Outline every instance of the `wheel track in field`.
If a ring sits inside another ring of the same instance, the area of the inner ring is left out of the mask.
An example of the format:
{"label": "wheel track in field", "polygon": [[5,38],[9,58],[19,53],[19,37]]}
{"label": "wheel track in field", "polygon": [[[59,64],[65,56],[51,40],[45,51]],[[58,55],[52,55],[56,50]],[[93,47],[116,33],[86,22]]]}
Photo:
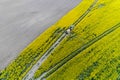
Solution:
{"label": "wheel track in field", "polygon": [[50,69],[45,73],[44,72],[44,76],[43,73],[40,78],[36,79],[37,80],[43,80],[52,74],[56,71],[66,63],[76,56],[80,53],[86,49],[90,46],[94,44],[96,42],[103,38],[117,29],[120,28],[120,23],[118,23],[118,24],[109,29],[101,34],[97,37],[87,43],[78,49],[74,51],[66,57],[57,63],[54,67]]}
{"label": "wheel track in field", "polygon": [[29,72],[27,73],[23,79],[24,80],[33,80],[33,77],[36,70],[38,70],[38,69],[44,61],[45,61],[52,51],[54,51],[55,47],[57,47],[62,40],[68,35],[64,32],[54,44],[47,50],[41,58],[37,61],[35,65],[33,65],[33,66]]}
{"label": "wheel track in field", "polygon": [[[87,14],[90,13],[90,12],[94,7],[98,0],[96,0],[91,4],[93,5],[89,5],[91,6],[86,10],[85,14],[84,12],[82,16],[81,16],[71,25],[73,28],[86,17]],[[47,72],[44,72],[40,77],[35,80],[42,80],[42,79],[46,74],[47,76]],[[51,67],[50,71],[52,69]],[[64,38],[65,38],[65,37],[64,36]],[[61,41],[62,41],[62,40],[61,39]],[[49,53],[49,55],[50,55],[50,54]],[[47,59],[47,58],[46,57],[46,59]],[[49,72],[49,71],[48,70],[48,72]]]}

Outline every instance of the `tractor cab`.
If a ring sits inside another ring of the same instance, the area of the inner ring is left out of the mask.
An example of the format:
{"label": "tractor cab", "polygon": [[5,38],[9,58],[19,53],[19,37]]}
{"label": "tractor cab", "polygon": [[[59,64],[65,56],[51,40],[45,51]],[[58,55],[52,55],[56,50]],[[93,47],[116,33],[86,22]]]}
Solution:
{"label": "tractor cab", "polygon": [[74,27],[74,25],[71,25],[66,31],[65,33],[67,34],[71,34],[70,33]]}

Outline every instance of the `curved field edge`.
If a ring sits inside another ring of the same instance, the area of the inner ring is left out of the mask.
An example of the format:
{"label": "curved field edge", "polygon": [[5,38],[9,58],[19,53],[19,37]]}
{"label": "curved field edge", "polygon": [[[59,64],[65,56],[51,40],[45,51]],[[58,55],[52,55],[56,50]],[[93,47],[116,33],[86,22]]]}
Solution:
{"label": "curved field edge", "polygon": [[[82,18],[84,18],[86,16],[86,14],[88,14],[88,12],[86,11],[89,8],[90,9],[90,7],[92,7],[92,5],[91,5],[93,3],[93,4],[96,2],[95,0],[91,0],[91,2],[87,1],[87,0],[83,0],[77,7],[73,9],[74,13],[77,13],[77,15],[76,14],[73,15],[74,16],[76,17],[76,20],[74,22],[70,22],[71,21],[71,19],[67,23],[69,23],[76,26],[76,24],[75,23],[79,24],[76,21],[80,22],[82,20]],[[39,70],[36,72],[35,77],[39,77],[39,76],[43,71],[39,71]],[[82,13],[81,12],[82,9],[80,8],[85,7],[83,8],[84,9]],[[79,9],[79,11],[75,11]],[[85,4],[87,4],[87,6]],[[69,15],[68,13],[67,15]],[[65,23],[64,25],[66,25]],[[85,16],[84,15],[85,14]],[[91,6],[90,5],[91,5]],[[72,15],[72,14],[71,14]],[[71,17],[71,16],[70,16]]]}
{"label": "curved field edge", "polygon": [[[83,45],[100,34],[120,22],[120,19],[116,17],[120,17],[119,12],[120,12],[119,7],[120,2],[117,0],[118,1],[104,0],[99,0],[99,1],[91,13],[84,18],[84,20],[78,24],[76,28],[74,29],[73,34],[72,34],[65,40],[61,44],[44,63],[37,72],[36,75],[39,75],[43,73],[44,72],[46,72],[53,67],[61,60],[68,55],[73,51],[79,47]],[[73,45],[73,44],[77,44],[78,45]],[[60,74],[55,74],[58,75],[62,75]],[[55,79],[54,77],[53,79]]]}
{"label": "curved field edge", "polygon": [[[81,8],[77,13],[76,11],[79,6],[82,6],[83,3],[80,3],[82,4],[78,6],[74,9],[70,11],[67,15],[63,16],[64,17],[59,20],[59,21],[49,28],[44,32],[30,44],[19,54],[21,55],[17,55],[19,56],[7,66],[9,67],[7,67],[2,71],[1,71],[0,75],[0,79],[14,80],[17,79],[21,80],[31,68],[37,61],[46,51],[58,38],[63,31],[69,26],[77,19],[76,15],[82,15],[85,10],[86,9]],[[74,14],[72,17],[71,14]],[[86,1],[86,2],[88,5],[87,0]],[[83,6],[86,7],[88,6]],[[94,0],[90,0],[92,1]]]}

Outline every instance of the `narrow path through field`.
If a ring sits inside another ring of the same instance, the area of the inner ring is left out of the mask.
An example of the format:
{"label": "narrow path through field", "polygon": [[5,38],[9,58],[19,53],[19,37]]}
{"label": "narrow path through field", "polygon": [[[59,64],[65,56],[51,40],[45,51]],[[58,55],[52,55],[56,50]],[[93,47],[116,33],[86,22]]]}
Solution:
{"label": "narrow path through field", "polygon": [[[23,79],[24,80],[32,80],[35,72],[37,71],[35,70],[39,70],[38,69],[41,65],[48,57],[51,53],[53,50],[54,52],[54,50],[60,43],[67,35],[66,31],[67,33],[67,29],[54,44],[49,48],[46,52],[37,62],[26,75]],[[86,12],[75,21],[68,29],[70,29],[72,27],[73,28],[86,16],[92,9],[97,2],[99,0],[95,0],[92,5],[88,8]],[[41,80],[43,76],[45,76],[46,73],[45,73],[38,79]],[[48,70],[48,72],[49,72],[49,71]]]}
{"label": "narrow path through field", "polygon": [[[26,75],[23,79],[24,80],[28,80],[33,79],[34,73],[37,71],[35,70],[39,70],[38,69],[41,65],[48,57],[51,53],[53,50],[54,52],[54,50],[67,35],[68,35],[67,30],[59,37],[59,38],[46,52],[38,61],[31,69]],[[68,29],[69,29],[69,28],[68,27]]]}
{"label": "narrow path through field", "polygon": [[[86,16],[93,8],[97,2],[99,0],[94,0],[94,1],[90,6],[85,12],[86,13],[82,13],[84,14],[78,18],[70,27],[73,27],[74,28],[79,22],[83,20]],[[50,72],[48,71],[44,72],[38,79],[35,80],[43,80],[44,79],[44,75],[45,76]],[[51,72],[52,69],[54,68],[50,69]]]}
{"label": "narrow path through field", "polygon": [[43,0],[0,0],[0,70],[4,70],[5,68],[6,67],[13,62],[14,59],[16,59],[23,49],[28,45],[36,38],[41,34],[43,33],[43,31],[50,27],[53,24],[77,5],[82,1],[80,0]]}
{"label": "narrow path through field", "polygon": [[80,53],[93,44],[98,41],[102,38],[106,36],[117,29],[120,28],[120,23],[119,23],[116,25],[104,32],[94,39],[90,41],[78,49],[73,52],[69,55],[59,62],[52,68],[51,69],[44,73],[37,79],[35,80],[44,80],[45,78],[49,76],[61,67],[70,60]]}

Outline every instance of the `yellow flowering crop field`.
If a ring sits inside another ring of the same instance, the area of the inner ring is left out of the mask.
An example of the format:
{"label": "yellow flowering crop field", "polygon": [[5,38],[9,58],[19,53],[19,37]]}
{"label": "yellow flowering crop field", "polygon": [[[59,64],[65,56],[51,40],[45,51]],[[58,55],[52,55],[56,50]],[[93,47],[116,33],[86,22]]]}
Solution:
{"label": "yellow flowering crop field", "polygon": [[35,73],[34,75],[34,79],[39,79],[45,72],[44,78],[48,80],[120,80],[120,27],[120,1],[118,0],[82,0],[80,4],[78,5],[72,10],[60,19],[60,20],[50,27],[45,31],[21,52],[17,58],[8,65],[4,70],[0,72],[0,80],[22,80],[23,78],[33,66],[44,54],[55,42],[67,28],[80,18],[80,20],[75,26],[71,33],[64,38],[61,42],[55,49],[42,64],[39,68]]}

